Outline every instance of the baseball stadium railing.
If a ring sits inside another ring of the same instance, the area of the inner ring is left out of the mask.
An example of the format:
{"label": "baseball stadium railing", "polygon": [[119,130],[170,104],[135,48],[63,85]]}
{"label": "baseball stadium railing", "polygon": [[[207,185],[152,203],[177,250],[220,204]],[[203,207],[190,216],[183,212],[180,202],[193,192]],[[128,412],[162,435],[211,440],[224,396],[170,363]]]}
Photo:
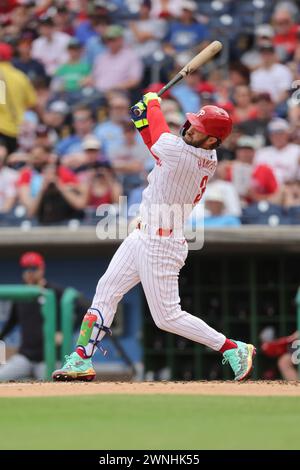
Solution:
{"label": "baseball stadium railing", "polygon": [[46,368],[45,378],[50,380],[52,372],[55,368],[56,358],[55,342],[56,322],[56,299],[54,291],[51,289],[46,289],[35,286],[13,285],[0,285],[0,300],[23,301],[31,301],[39,298],[41,305],[41,312],[44,319],[43,325],[44,347],[44,353]]}

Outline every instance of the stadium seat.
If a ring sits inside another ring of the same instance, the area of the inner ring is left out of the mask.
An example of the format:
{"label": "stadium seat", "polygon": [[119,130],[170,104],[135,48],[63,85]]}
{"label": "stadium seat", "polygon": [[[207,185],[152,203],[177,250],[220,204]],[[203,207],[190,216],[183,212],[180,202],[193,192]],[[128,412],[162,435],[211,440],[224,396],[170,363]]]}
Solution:
{"label": "stadium seat", "polygon": [[291,218],[289,212],[285,211],[282,207],[277,205],[271,204],[266,201],[261,201],[258,203],[253,204],[243,209],[241,220],[243,225],[255,224],[260,225],[264,225],[275,226],[287,224],[289,225],[291,222]]}

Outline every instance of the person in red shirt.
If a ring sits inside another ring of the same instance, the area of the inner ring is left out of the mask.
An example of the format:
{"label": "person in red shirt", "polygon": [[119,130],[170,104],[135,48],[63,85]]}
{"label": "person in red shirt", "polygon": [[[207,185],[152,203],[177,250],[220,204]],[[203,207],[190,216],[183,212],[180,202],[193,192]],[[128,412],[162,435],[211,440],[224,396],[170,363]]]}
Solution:
{"label": "person in red shirt", "polygon": [[70,170],[56,163],[56,156],[50,154],[46,148],[38,146],[32,150],[31,155],[30,166],[21,171],[18,183],[20,201],[26,209],[28,217],[36,217],[40,223],[46,224],[59,222],[70,219],[83,217],[83,211],[86,201],[86,188],[79,184],[77,177]]}
{"label": "person in red shirt", "polygon": [[286,8],[282,7],[276,11],[273,16],[273,24],[275,32],[275,35],[273,39],[273,43],[280,58],[280,59],[285,61],[293,55],[295,51],[297,43],[297,35],[299,30],[299,26],[295,24],[292,13]]}
{"label": "person in red shirt", "polygon": [[220,164],[219,173],[225,180],[230,181],[234,184],[240,197],[247,203],[256,202],[262,200],[269,200],[275,196],[279,188],[274,172],[270,167],[264,164],[254,165],[254,160],[257,147],[256,139],[250,136],[241,136],[237,143],[236,154],[236,158],[233,162],[225,161]]}

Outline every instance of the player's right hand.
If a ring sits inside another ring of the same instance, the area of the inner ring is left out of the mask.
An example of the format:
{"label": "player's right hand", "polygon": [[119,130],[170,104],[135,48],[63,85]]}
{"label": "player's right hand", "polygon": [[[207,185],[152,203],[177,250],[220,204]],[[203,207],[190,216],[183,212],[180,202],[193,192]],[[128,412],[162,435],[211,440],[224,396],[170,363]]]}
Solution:
{"label": "player's right hand", "polygon": [[130,108],[130,113],[131,119],[137,129],[137,130],[141,131],[141,130],[149,125],[147,118],[147,110],[145,104],[142,102],[144,101],[140,101]]}
{"label": "player's right hand", "polygon": [[146,93],[148,94],[143,95],[143,102],[147,107],[149,103],[149,102],[155,100],[156,100],[160,103],[161,102],[161,98],[159,97],[157,93],[151,92]]}

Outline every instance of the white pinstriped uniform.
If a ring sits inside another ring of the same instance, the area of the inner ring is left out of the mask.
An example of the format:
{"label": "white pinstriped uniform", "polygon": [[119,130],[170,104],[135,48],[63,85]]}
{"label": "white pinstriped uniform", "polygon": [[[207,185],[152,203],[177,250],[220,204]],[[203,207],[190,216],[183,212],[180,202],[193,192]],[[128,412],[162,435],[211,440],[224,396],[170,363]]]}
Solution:
{"label": "white pinstriped uniform", "polygon": [[[181,309],[178,287],[178,276],[187,256],[188,248],[183,235],[184,220],[189,216],[194,202],[198,201],[205,189],[207,179],[213,175],[217,164],[216,152],[195,148],[186,144],[181,138],[165,132],[151,148],[158,161],[148,178],[149,184],[144,191],[140,209],[141,221],[141,229],[134,230],[123,242],[113,257],[106,272],[99,281],[92,304],[93,312],[101,312],[104,326],[109,327],[112,323],[118,302],[133,287],[141,281],[154,323],[163,330],[174,333],[217,350],[221,348],[225,341],[225,336],[208,326],[205,322]],[[158,216],[155,209],[153,218],[151,211],[153,203],[170,205],[176,204],[182,208],[184,204],[191,204],[190,211],[174,220],[173,233],[169,236],[156,236],[158,228],[167,228],[160,223],[165,219],[166,205]],[[99,331],[96,327],[90,339],[100,339],[106,334],[102,331],[98,337]],[[88,354],[93,350],[89,344],[86,349]]]}

